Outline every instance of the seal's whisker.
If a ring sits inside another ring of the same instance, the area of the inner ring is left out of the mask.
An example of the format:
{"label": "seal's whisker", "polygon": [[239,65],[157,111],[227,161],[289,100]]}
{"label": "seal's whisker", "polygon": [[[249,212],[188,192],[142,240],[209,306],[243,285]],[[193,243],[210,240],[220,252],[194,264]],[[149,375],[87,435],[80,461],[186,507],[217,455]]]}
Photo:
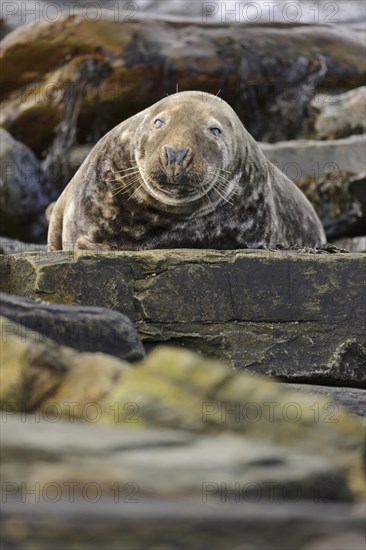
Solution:
{"label": "seal's whisker", "polygon": [[[224,192],[227,192],[228,189],[227,184],[229,182],[218,181],[218,183],[217,187]],[[234,196],[238,194],[238,190],[236,189],[230,192],[230,196]]]}
{"label": "seal's whisker", "polygon": [[233,205],[233,201],[232,203],[228,198],[221,194],[217,187],[214,188],[214,189],[224,201],[232,205]]}
{"label": "seal's whisker", "polygon": [[127,179],[120,179],[108,180],[112,183],[117,182],[115,183],[119,183],[121,187],[125,186],[127,184],[131,183],[135,181],[139,181],[139,179],[138,175],[132,175],[128,177],[125,178]]}
{"label": "seal's whisker", "polygon": [[137,169],[138,167],[137,163],[133,163],[135,164],[132,164],[132,166],[124,168],[120,170],[113,170],[118,173],[119,172],[131,171],[132,170]]}
{"label": "seal's whisker", "polygon": [[228,184],[230,184],[230,181],[223,179],[217,178],[217,182],[221,185],[220,186],[225,188],[226,190],[228,187],[227,183]]}
{"label": "seal's whisker", "polygon": [[138,179],[139,179],[140,173],[138,172],[132,172],[134,173],[127,174],[123,174],[119,175],[119,177],[111,181],[115,181],[122,182],[128,181],[127,182],[132,180],[133,178]]}
{"label": "seal's whisker", "polygon": [[137,173],[133,173],[125,176],[123,175],[118,178],[110,179],[107,181],[113,182],[124,183],[133,180],[130,178],[139,179],[139,174]]}
{"label": "seal's whisker", "polygon": [[115,171],[115,173],[128,173],[132,171],[134,171],[138,172],[138,167],[137,165],[130,168],[128,168],[121,170]]}
{"label": "seal's whisker", "polygon": [[210,171],[207,173],[214,175],[218,174],[219,176],[221,172],[224,172],[232,175],[232,172],[227,170],[225,170],[221,168],[217,171],[217,170]]}
{"label": "seal's whisker", "polygon": [[115,196],[120,193],[124,194],[125,193],[132,189],[135,185],[135,184],[139,182],[139,178],[134,178],[133,180],[129,181],[125,184],[118,187],[115,193],[113,193],[113,196]]}
{"label": "seal's whisker", "polygon": [[129,200],[134,197],[134,196],[139,190],[142,186],[142,184],[140,184],[130,196],[127,200]]}
{"label": "seal's whisker", "polygon": [[206,191],[203,184],[201,182],[200,185],[201,189],[203,189],[204,193],[205,194],[202,196],[206,196],[208,200],[208,202],[212,208],[213,210],[214,206],[209,195],[210,188],[209,187]]}

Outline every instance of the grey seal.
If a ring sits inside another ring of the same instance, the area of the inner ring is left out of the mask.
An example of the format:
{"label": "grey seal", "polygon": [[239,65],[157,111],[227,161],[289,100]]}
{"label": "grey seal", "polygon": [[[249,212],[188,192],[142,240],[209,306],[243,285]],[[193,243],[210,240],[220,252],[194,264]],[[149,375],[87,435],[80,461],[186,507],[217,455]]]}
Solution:
{"label": "grey seal", "polygon": [[302,192],[275,166],[265,157],[255,140],[246,130],[232,108],[219,97],[198,91],[185,91],[167,97],[116,126],[97,143],[56,202],[51,215],[48,238],[48,250],[73,249],[105,249],[136,250],[158,248],[213,248],[217,249],[266,248],[295,245],[317,247],[326,242],[324,231],[314,209]]}

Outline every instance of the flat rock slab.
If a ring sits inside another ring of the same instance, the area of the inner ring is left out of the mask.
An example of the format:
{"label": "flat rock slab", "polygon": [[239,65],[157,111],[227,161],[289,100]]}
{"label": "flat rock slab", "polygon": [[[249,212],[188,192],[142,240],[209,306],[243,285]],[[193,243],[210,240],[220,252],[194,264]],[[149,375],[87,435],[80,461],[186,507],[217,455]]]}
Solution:
{"label": "flat rock slab", "polygon": [[116,356],[130,362],[138,361],[144,357],[144,350],[136,332],[134,325],[129,318],[119,312],[99,307],[62,305],[58,304],[47,304],[0,292],[0,302],[1,314],[10,321],[7,326],[8,333],[13,334],[19,325],[23,325],[61,344],[75,348],[81,351],[101,352]]}
{"label": "flat rock slab", "polygon": [[40,550],[56,550],[67,548],[74,550],[99,550],[106,547],[106,541],[110,550],[163,550],[183,550],[187,548],[194,550],[206,550],[210,548],[217,550],[295,550],[363,550],[365,545],[364,526],[365,507],[334,503],[250,503],[246,504],[229,502],[211,504],[194,501],[190,498],[172,499],[150,498],[134,503],[99,500],[96,504],[79,498],[71,502],[63,502],[30,504],[22,503],[20,499],[3,506],[2,540],[5,548],[36,548]]}
{"label": "flat rock slab", "polygon": [[29,415],[17,415],[2,412],[2,540],[4,547],[27,548],[31,544],[41,549],[58,548],[101,548],[108,540],[108,548],[158,549],[163,547],[172,550],[191,548],[196,550],[238,548],[265,548],[269,550],[321,549],[317,544],[328,543],[327,548],[341,548],[333,545],[338,536],[345,548],[363,548],[363,505],[348,503],[341,471],[334,470],[334,465],[318,455],[302,454],[288,448],[231,434],[199,435],[190,432],[149,428],[117,428],[62,421],[52,422]]}
{"label": "flat rock slab", "polygon": [[[130,426],[117,429],[112,427],[65,421],[51,422],[36,413],[21,416],[3,412],[2,435],[2,480],[20,485],[23,480],[28,486],[34,479],[43,487],[57,480],[64,489],[67,483],[74,480],[79,482],[79,486],[75,486],[75,496],[82,494],[81,488],[92,481],[97,482],[106,497],[113,497],[113,482],[121,487],[134,483],[136,496],[193,496],[199,503],[204,493],[211,502],[220,501],[223,495],[228,502],[232,497],[229,492],[239,482],[251,500],[260,490],[263,503],[270,499],[283,501],[288,486],[293,482],[299,500],[328,500],[353,501],[344,472],[328,457],[299,451],[288,446],[228,433],[210,435],[196,434],[179,430],[163,430]],[[11,492],[9,485],[3,488],[6,496]],[[225,496],[218,484],[225,483]]]}
{"label": "flat rock slab", "polygon": [[337,385],[360,387],[366,384],[364,333],[365,328],[364,272],[365,256],[357,254],[319,254],[246,250],[234,251],[194,250],[181,249],[133,252],[87,253],[58,252],[47,254],[28,253],[3,256],[0,268],[5,292],[56,303],[107,307],[122,312],[135,321],[140,336],[148,348],[164,342],[188,347],[212,356],[229,360],[234,367],[293,381],[318,381]]}
{"label": "flat rock slab", "polygon": [[302,140],[302,139],[276,143],[272,144],[268,143],[261,143],[259,144],[264,154],[287,175],[290,179],[299,180],[305,176],[318,177],[328,170],[335,172],[340,170],[347,171],[354,173],[359,173],[365,171],[366,152],[365,154],[366,139],[366,135],[357,135],[341,139],[324,141],[318,140]]}
{"label": "flat rock slab", "polygon": [[366,253],[366,236],[359,236],[361,237],[347,238],[337,239],[332,243],[341,248],[345,248],[351,252],[358,253]]}

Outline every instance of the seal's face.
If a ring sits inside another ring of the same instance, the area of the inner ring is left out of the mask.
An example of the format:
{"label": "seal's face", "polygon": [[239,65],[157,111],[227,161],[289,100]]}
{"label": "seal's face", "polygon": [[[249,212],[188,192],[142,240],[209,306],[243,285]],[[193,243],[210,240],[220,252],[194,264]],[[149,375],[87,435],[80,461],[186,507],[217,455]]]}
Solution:
{"label": "seal's face", "polygon": [[232,178],[230,169],[235,152],[234,148],[232,115],[225,114],[225,108],[218,110],[218,98],[210,102],[204,94],[186,92],[168,97],[150,108],[136,132],[137,140],[135,156],[143,187],[146,192],[160,203],[171,206],[186,205],[200,200],[213,203],[229,195],[231,190],[230,182]]}

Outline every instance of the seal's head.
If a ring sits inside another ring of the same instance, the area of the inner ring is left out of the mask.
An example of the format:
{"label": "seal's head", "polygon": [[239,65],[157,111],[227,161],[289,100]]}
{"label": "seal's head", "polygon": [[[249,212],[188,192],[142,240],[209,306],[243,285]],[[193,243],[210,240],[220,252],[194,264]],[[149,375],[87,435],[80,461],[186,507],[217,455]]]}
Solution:
{"label": "seal's head", "polygon": [[163,205],[177,207],[203,200],[214,203],[230,196],[235,182],[230,174],[236,174],[240,177],[236,163],[238,140],[233,137],[242,125],[229,105],[217,97],[210,94],[192,91],[179,93],[165,98],[145,111],[145,115],[136,129],[135,157],[143,188],[150,196]]}

